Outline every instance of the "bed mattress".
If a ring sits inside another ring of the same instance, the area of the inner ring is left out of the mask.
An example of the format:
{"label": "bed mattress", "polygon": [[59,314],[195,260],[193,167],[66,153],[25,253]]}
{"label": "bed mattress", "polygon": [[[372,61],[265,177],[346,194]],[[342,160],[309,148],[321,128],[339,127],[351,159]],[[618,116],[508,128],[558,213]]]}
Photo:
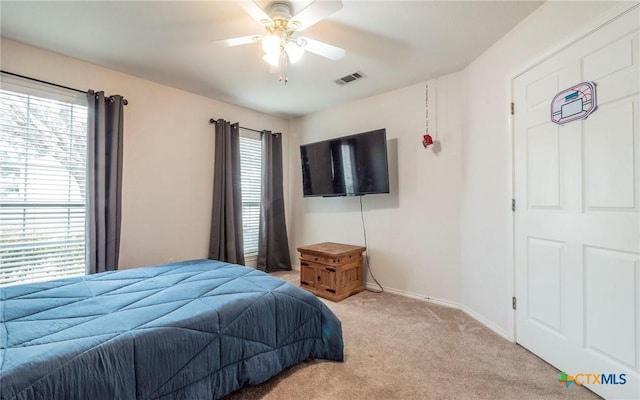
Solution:
{"label": "bed mattress", "polygon": [[0,289],[0,399],[213,399],[221,397],[245,385],[261,383],[284,369],[310,358],[343,360],[341,323],[330,310],[312,294],[262,272],[247,267],[209,260],[195,260],[179,263],[96,274],[83,277],[9,287]]}

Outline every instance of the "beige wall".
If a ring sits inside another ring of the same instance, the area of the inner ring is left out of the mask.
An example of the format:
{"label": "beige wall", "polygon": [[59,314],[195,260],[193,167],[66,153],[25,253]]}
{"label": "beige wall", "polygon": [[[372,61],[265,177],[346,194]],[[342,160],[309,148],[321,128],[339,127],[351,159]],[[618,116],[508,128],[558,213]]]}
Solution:
{"label": "beige wall", "polygon": [[511,99],[511,79],[554,51],[585,34],[617,13],[632,5],[613,2],[554,2],[545,3],[473,62],[463,72],[464,97],[466,101],[464,117],[462,188],[461,197],[461,278],[460,287],[462,308],[505,337],[513,338],[513,311],[510,306],[513,293],[513,221],[511,209],[512,187],[512,145],[509,110]]}
{"label": "beige wall", "polygon": [[363,244],[358,198],[301,199],[299,144],[386,126],[389,139],[397,139],[398,187],[395,194],[364,196],[370,254],[374,271],[381,284],[391,291],[419,298],[426,298],[459,307],[504,337],[513,338],[513,312],[510,307],[513,290],[511,139],[509,112],[511,79],[565,44],[596,27],[598,23],[632,5],[612,2],[546,2],[462,71],[428,82],[437,88],[437,125],[434,130],[442,141],[442,151],[438,156],[420,147],[420,136],[424,129],[424,83],[418,84],[323,111],[292,121],[290,159],[292,174],[292,247],[320,241],[340,241]]}
{"label": "beige wall", "polygon": [[[207,257],[213,181],[214,132],[207,120],[212,117],[238,121],[244,126],[283,132],[286,147],[288,121],[186,92],[12,41],[1,39],[1,69],[8,71],[80,89],[104,90],[108,94],[122,94],[130,103],[125,109],[122,232],[120,260],[121,269],[167,262],[171,258],[179,260]],[[285,167],[285,180],[289,172]]]}
{"label": "beige wall", "polygon": [[124,268],[205,256],[207,251],[213,169],[213,132],[207,121],[211,116],[240,121],[246,126],[284,132],[285,166],[285,195],[292,260],[297,260],[296,246],[322,241],[363,244],[358,198],[302,198],[299,144],[384,127],[397,150],[390,156],[397,176],[390,195],[370,195],[363,198],[372,267],[381,284],[391,291],[420,298],[428,298],[461,308],[506,338],[514,336],[510,298],[513,294],[511,184],[511,134],[509,126],[510,80],[564,44],[593,28],[595,22],[622,8],[619,2],[547,2],[463,70],[429,82],[437,91],[437,124],[429,123],[442,143],[442,151],[437,155],[419,145],[424,129],[424,82],[292,120],[287,121],[192,94],[2,39],[2,69],[78,88],[92,88],[125,95],[130,102],[126,112],[123,230],[121,261]]}
{"label": "beige wall", "polygon": [[459,91],[458,74],[452,74],[428,82],[430,87],[430,130],[441,142],[442,150],[437,154],[422,147],[421,140],[425,130],[425,82],[323,111],[292,121],[290,156],[292,174],[290,200],[292,207],[291,240],[292,260],[297,260],[296,246],[325,241],[331,241],[363,245],[364,240],[360,215],[359,197],[318,198],[302,198],[299,145],[325,139],[386,127],[390,153],[391,194],[367,195],[363,197],[370,261],[376,278],[389,291],[419,298],[429,298],[440,303],[457,306],[459,299],[459,223],[461,123],[460,109],[462,102]]}

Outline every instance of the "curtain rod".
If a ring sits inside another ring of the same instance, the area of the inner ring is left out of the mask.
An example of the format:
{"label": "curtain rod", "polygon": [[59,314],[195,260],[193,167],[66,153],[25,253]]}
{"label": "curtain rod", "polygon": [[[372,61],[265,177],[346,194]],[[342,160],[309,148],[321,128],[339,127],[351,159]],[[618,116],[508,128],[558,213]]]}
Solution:
{"label": "curtain rod", "polygon": [[[10,72],[4,70],[0,70],[1,73],[4,73],[13,76],[33,81],[54,86],[57,87],[81,93],[87,93],[87,91],[85,91],[73,88],[67,86],[61,85],[46,81],[26,76]],[[128,105],[128,100],[123,98],[123,103],[125,106]]]}
{"label": "curtain rod", "polygon": [[[254,129],[241,126],[238,127],[240,128],[251,131],[259,133],[261,133],[264,131]],[[209,123],[211,125],[216,123],[218,119],[210,118]]]}

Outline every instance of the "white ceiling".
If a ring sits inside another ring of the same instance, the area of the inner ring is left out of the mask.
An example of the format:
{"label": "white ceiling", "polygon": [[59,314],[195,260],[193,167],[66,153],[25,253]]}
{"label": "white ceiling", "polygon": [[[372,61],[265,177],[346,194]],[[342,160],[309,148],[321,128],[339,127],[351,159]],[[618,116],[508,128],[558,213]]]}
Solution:
{"label": "white ceiling", "polygon": [[[271,74],[267,64],[261,60],[262,52],[259,44],[228,48],[210,44],[214,40],[264,33],[263,27],[249,16],[237,2],[229,1],[11,1],[1,0],[0,5],[1,36],[163,84],[252,109],[284,117],[300,116],[345,102],[363,98],[461,70],[540,5],[541,1],[345,1],[341,10],[306,30],[303,35],[347,49],[343,60],[333,61],[309,53],[298,63],[288,68],[289,84],[278,83],[278,75]],[[342,87],[335,84],[333,80],[357,71],[363,72],[368,78]],[[311,1],[292,1],[294,14]],[[270,1],[257,1],[264,8]]]}

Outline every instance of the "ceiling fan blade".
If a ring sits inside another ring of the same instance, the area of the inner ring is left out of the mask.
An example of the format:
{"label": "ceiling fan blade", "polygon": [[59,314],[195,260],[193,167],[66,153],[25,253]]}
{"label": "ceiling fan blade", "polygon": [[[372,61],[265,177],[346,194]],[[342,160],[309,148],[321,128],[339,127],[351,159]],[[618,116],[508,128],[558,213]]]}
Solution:
{"label": "ceiling fan blade", "polygon": [[345,50],[341,48],[322,42],[313,39],[305,38],[301,38],[307,43],[304,47],[305,50],[327,58],[334,60],[338,60],[342,59],[345,55]]}
{"label": "ceiling fan blade", "polygon": [[301,31],[311,26],[330,15],[336,12],[342,8],[342,1],[314,1],[290,19],[290,24],[296,24],[299,26],[298,31]]}
{"label": "ceiling fan blade", "polygon": [[226,47],[230,47],[248,44],[255,43],[260,41],[262,37],[261,35],[253,35],[249,36],[246,36],[227,39],[210,41],[216,45]]}
{"label": "ceiling fan blade", "polygon": [[241,1],[240,4],[244,11],[248,14],[254,19],[262,24],[265,20],[271,23],[273,22],[269,16],[258,4],[253,1]]}

